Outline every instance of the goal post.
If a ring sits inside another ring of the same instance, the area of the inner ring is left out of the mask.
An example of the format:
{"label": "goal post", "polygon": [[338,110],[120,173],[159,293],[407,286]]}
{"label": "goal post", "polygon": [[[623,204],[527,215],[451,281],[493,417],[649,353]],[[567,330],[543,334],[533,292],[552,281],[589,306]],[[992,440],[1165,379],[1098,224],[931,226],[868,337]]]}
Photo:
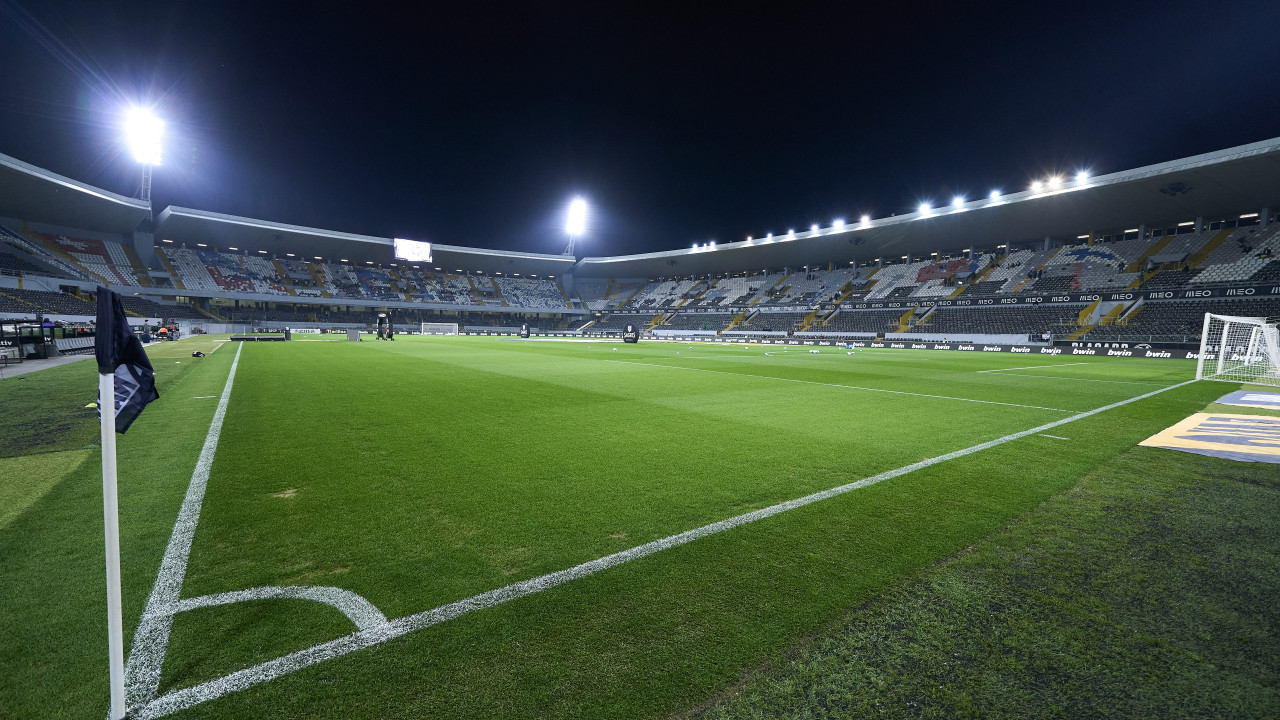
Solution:
{"label": "goal post", "polygon": [[1197,379],[1256,384],[1280,387],[1280,328],[1266,318],[1218,315],[1206,312],[1203,326],[1201,346],[1197,361]]}
{"label": "goal post", "polygon": [[459,335],[459,323],[454,323],[423,322],[421,325],[421,335]]}

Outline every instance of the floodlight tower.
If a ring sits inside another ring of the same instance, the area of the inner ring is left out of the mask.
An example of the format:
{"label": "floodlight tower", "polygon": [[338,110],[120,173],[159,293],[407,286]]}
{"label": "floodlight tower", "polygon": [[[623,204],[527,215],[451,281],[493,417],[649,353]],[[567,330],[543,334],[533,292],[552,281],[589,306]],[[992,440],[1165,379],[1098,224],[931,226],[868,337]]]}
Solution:
{"label": "floodlight tower", "polygon": [[148,219],[151,220],[151,188],[153,167],[161,164],[162,146],[165,124],[148,108],[135,106],[128,109],[125,115],[124,129],[126,142],[134,158],[142,167],[142,180],[138,196],[148,204]]}
{"label": "floodlight tower", "polygon": [[565,231],[569,239],[567,246],[563,254],[571,256],[575,254],[575,240],[585,232],[586,226],[587,203],[579,196],[570,203],[567,216]]}

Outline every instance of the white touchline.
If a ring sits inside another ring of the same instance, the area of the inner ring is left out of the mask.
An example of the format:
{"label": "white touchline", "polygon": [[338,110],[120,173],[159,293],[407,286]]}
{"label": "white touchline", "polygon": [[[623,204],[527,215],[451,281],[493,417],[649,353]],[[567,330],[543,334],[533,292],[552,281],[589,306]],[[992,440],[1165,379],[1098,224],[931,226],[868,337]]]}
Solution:
{"label": "white touchline", "polygon": [[[262,683],[303,668],[480,610],[535,593],[644,557],[740,526],[862,488],[943,462],[972,454],[1197,382],[1189,380],[1095,409],[856,481],[700,527],[594,560],[457,601],[426,611],[368,626],[355,621],[360,629],[353,633],[201,684],[172,691],[160,697],[151,698],[142,706],[130,705],[129,718],[157,718]],[[139,653],[138,643],[150,639],[142,636],[140,626],[133,653]],[[370,604],[365,608],[366,622],[376,609]],[[161,646],[157,651],[162,662],[165,647]],[[171,615],[165,625],[165,644]],[[230,379],[224,397],[229,393]],[[173,537],[178,538],[178,526]]]}
{"label": "white touchline", "polygon": [[611,362],[679,370],[719,374],[741,377],[781,381],[863,391],[875,392],[985,404],[1069,413],[1077,411],[1055,408],[975,399],[877,388],[820,382],[773,376],[715,370],[703,368],[694,368],[633,361],[611,360]]}
{"label": "white touchline", "polygon": [[1064,440],[1071,440],[1068,438],[1053,435],[1043,434],[1043,432],[1040,436],[1053,439]]}
{"label": "white touchline", "polygon": [[1058,379],[1075,381],[1096,382],[1118,384],[1157,385],[1162,384],[1158,382],[1125,381],[1083,378],[1060,376],[1047,376],[1035,374],[1031,374],[1011,372],[1008,376],[1029,377],[1033,378]]}
{"label": "white touchline", "polygon": [[1033,369],[1082,365],[1090,364],[1085,362],[1079,362],[1077,363],[1056,364],[1052,365],[1035,366],[1012,368],[995,369],[979,371],[975,372],[982,373],[986,373],[1005,372],[1017,370]]}
{"label": "white touchline", "polygon": [[126,707],[139,706],[153,699],[157,692],[170,629],[178,601],[203,498],[243,345],[241,344],[234,358],[222,393],[161,564],[156,581],[135,634],[125,671]]}

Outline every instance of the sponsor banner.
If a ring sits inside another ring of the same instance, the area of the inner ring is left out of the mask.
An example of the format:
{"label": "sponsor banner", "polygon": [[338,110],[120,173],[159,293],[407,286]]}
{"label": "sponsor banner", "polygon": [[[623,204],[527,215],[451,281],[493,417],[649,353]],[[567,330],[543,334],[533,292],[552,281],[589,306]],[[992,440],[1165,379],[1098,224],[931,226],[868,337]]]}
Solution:
{"label": "sponsor banner", "polygon": [[293,334],[321,334],[321,330],[316,328],[296,328],[289,331]]}
{"label": "sponsor banner", "polygon": [[1060,304],[1086,304],[1100,300],[1104,302],[1119,301],[1188,299],[1280,296],[1280,284],[1262,284],[1207,288],[1189,288],[1147,291],[1133,290],[1117,290],[1048,294],[1035,294],[972,298],[919,299],[881,300],[869,302],[846,302],[839,305],[843,309],[904,309],[912,307],[972,307],[1014,305]]}
{"label": "sponsor banner", "polygon": [[1280,417],[1210,413],[1197,413],[1140,443],[1144,446],[1162,448],[1239,461],[1280,464]]}
{"label": "sponsor banner", "polygon": [[1085,356],[1178,359],[1195,359],[1197,353],[1186,351],[1175,351],[1148,346],[1138,347],[1079,347],[1020,345],[1006,345],[954,342],[869,341],[858,340],[840,344],[856,348],[935,350],[945,350],[963,352],[994,352],[1049,356]]}
{"label": "sponsor banner", "polygon": [[1236,406],[1262,408],[1280,410],[1280,394],[1274,393],[1264,393],[1244,391],[1235,391],[1215,401],[1219,404],[1236,405]]}

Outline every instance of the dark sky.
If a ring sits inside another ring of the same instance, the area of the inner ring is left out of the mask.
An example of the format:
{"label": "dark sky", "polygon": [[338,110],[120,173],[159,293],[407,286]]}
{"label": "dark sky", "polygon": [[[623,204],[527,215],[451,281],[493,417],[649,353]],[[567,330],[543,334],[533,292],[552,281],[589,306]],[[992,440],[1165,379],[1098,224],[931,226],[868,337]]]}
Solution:
{"label": "dark sky", "polygon": [[139,180],[117,137],[118,108],[127,100],[155,102],[170,125],[165,163],[155,174],[155,206],[171,204],[345,231],[495,248],[560,252],[564,207],[575,193],[590,199],[593,223],[579,254],[604,255],[686,247],[693,241],[730,241],[868,212],[875,217],[912,211],[920,201],[1024,188],[1032,178],[1087,167],[1098,175],[1280,135],[1280,2],[939,3],[592,3],[530,2],[521,5],[351,2],[0,2],[0,152],[107,189],[132,195]]}

